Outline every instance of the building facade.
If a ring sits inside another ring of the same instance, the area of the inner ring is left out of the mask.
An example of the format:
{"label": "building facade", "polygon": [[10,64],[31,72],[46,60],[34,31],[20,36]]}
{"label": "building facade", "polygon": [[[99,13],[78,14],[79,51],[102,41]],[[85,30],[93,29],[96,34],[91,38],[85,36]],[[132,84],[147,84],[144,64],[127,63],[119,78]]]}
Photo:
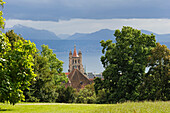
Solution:
{"label": "building facade", "polygon": [[84,70],[82,62],[82,53],[80,49],[77,55],[76,46],[74,46],[74,50],[73,55],[71,50],[70,49],[69,58],[69,68],[68,72],[71,72],[75,69],[79,70],[82,74],[84,74]]}

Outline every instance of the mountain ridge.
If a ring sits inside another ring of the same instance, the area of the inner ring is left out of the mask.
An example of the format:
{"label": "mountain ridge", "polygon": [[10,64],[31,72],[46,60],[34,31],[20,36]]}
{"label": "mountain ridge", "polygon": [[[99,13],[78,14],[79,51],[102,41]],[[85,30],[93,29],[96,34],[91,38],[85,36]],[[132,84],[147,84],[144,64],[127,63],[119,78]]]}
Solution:
{"label": "mountain ridge", "polygon": [[41,30],[35,29],[31,27],[24,26],[19,24],[16,25],[11,28],[9,28],[5,29],[5,33],[6,32],[9,30],[14,30],[15,33],[19,34],[27,40],[35,39],[40,40],[60,40],[60,38],[55,35],[56,34],[52,32],[47,30]]}
{"label": "mountain ridge", "polygon": [[[30,40],[30,39],[37,40],[94,40],[98,41],[103,40],[109,40],[107,39],[115,40],[114,34],[115,30],[106,29],[102,29],[91,33],[76,33],[72,35],[65,34],[61,34],[57,36],[56,34],[50,31],[46,30],[39,30],[29,27],[27,27],[19,24],[17,25],[16,25],[11,28],[6,29],[5,31],[7,31],[13,29],[17,34],[21,34],[25,39]],[[143,30],[142,28],[141,33],[149,34],[153,33],[156,37],[157,42],[170,42],[170,34],[158,34],[147,30]]]}

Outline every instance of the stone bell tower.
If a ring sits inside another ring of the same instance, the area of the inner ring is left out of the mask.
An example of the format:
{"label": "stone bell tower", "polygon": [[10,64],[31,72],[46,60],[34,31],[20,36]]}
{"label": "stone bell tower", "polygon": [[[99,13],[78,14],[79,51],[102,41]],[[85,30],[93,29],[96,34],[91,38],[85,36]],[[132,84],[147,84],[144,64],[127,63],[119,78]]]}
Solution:
{"label": "stone bell tower", "polygon": [[84,71],[82,63],[82,54],[80,50],[79,49],[78,55],[76,49],[76,45],[74,45],[74,50],[73,55],[71,50],[70,49],[69,58],[69,68],[68,72],[72,72],[74,69],[78,69],[83,75],[84,73]]}

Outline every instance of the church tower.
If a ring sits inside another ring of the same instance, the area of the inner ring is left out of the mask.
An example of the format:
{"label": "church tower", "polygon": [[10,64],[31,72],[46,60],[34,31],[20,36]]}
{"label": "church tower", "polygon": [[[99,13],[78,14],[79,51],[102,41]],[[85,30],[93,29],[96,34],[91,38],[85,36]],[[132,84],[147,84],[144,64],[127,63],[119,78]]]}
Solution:
{"label": "church tower", "polygon": [[72,72],[74,69],[78,69],[83,75],[84,73],[84,71],[82,63],[82,54],[80,50],[79,51],[77,55],[76,46],[74,46],[74,50],[73,55],[71,50],[70,49],[69,56],[69,68],[68,72]]}

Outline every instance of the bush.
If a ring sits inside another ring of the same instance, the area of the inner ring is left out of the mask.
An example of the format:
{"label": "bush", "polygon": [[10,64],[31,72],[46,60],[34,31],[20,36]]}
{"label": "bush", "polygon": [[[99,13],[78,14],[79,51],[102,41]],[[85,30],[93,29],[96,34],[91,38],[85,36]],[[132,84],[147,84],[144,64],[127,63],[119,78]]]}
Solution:
{"label": "bush", "polygon": [[57,88],[56,93],[58,93],[58,98],[57,96],[56,102],[70,103],[73,103],[75,101],[76,95],[76,89],[75,89],[71,87],[64,88],[66,87],[64,86],[60,86],[62,87]]}
{"label": "bush", "polygon": [[94,88],[94,84],[90,84],[92,85],[87,85],[85,88],[80,90],[78,94],[76,99],[76,103],[89,103],[87,104],[91,103],[95,103],[96,101],[96,96]]}

